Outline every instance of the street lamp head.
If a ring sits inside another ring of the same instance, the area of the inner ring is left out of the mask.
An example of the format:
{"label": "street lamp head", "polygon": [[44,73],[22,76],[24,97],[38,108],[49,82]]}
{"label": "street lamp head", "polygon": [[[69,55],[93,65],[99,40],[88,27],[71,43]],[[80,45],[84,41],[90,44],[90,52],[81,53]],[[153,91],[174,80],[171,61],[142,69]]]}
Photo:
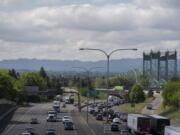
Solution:
{"label": "street lamp head", "polygon": [[138,49],[137,48],[133,48],[132,50],[137,51]]}

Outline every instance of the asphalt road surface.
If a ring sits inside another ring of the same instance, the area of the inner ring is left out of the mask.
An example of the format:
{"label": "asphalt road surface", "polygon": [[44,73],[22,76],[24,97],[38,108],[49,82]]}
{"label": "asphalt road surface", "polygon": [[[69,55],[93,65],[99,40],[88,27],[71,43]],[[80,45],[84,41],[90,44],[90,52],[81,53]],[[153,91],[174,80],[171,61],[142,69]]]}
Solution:
{"label": "asphalt road surface", "polygon": [[[86,118],[86,112],[79,113],[75,111],[73,106],[71,105],[67,105],[67,108],[63,109],[61,113],[57,114],[59,118],[65,116],[63,115],[68,115],[72,117],[75,126],[75,130],[69,131],[65,131],[63,125],[61,121],[57,122],[46,122],[47,112],[52,109],[52,103],[45,103],[43,104],[35,104],[30,107],[22,107],[18,108],[9,124],[7,126],[4,130],[1,135],[21,135],[21,134],[25,129],[29,127],[33,127],[38,135],[45,135],[47,129],[49,128],[53,128],[56,130],[56,134],[59,135],[103,135],[104,133],[104,127],[103,123],[95,120],[94,117],[90,116],[89,118],[89,122],[87,125]],[[30,120],[34,117],[38,118],[39,124],[30,124]],[[119,134],[119,132],[117,133],[109,133],[109,135],[118,134]]]}
{"label": "asphalt road surface", "polygon": [[158,113],[156,111],[160,106],[163,101],[161,95],[159,93],[155,93],[154,95],[155,99],[153,100],[151,104],[152,104],[152,109],[147,109],[146,105],[142,111],[142,114],[151,115]]}

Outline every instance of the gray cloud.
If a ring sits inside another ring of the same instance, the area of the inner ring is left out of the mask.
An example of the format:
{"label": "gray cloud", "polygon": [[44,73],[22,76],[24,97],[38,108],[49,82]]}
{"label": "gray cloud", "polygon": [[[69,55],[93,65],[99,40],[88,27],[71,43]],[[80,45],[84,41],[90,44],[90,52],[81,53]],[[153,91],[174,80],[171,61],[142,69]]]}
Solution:
{"label": "gray cloud", "polygon": [[[66,1],[62,0],[54,0],[50,1],[44,0],[34,0],[30,1],[18,0],[2,0],[0,3],[0,44],[1,50],[0,54],[1,59],[20,58],[25,57],[29,58],[60,59],[69,59],[94,60],[94,55],[98,54],[95,52],[79,52],[78,47],[85,47],[100,48],[109,51],[118,48],[135,47],[139,48],[139,51],[135,53],[122,52],[121,54],[115,54],[113,58],[132,57],[130,58],[141,57],[143,50],[147,51],[152,49],[157,50],[165,50],[169,49],[172,50],[176,49],[180,51],[180,18],[178,6],[180,4],[178,0],[147,0],[146,2],[143,0],[115,0],[114,2],[110,2],[107,0],[81,0],[77,1],[69,0]],[[97,59],[104,59],[103,55],[98,55]],[[11,52],[11,57],[8,53]]]}

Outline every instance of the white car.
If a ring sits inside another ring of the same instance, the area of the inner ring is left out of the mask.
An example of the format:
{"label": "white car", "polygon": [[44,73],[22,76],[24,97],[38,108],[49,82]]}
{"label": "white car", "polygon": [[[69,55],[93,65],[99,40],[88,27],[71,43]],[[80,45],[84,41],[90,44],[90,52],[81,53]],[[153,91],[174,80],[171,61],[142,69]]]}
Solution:
{"label": "white car", "polygon": [[113,120],[113,124],[114,123],[120,124],[120,119],[118,118],[114,118]]}
{"label": "white car", "polygon": [[71,122],[72,120],[73,119],[69,116],[64,116],[62,119],[63,124],[66,122]]}
{"label": "white car", "polygon": [[56,111],[50,110],[52,111],[48,111],[48,115],[52,114],[53,115],[56,117],[57,117],[57,115]]}
{"label": "white car", "polygon": [[56,122],[57,120],[55,115],[53,114],[48,114],[47,121],[48,122]]}

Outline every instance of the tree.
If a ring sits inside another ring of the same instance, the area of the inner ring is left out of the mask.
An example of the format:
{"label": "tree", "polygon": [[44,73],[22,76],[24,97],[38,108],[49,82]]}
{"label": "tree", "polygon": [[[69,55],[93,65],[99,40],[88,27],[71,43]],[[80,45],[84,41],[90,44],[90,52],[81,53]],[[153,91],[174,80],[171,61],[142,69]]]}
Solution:
{"label": "tree", "polygon": [[142,75],[140,81],[140,83],[143,88],[144,89],[148,89],[150,85],[150,80],[151,78],[147,75]]}
{"label": "tree", "polygon": [[135,84],[132,88],[130,92],[129,97],[131,101],[132,102],[136,103],[143,102],[145,99],[145,94],[144,94],[142,86],[138,84]]}
{"label": "tree", "polygon": [[13,78],[9,75],[5,73],[0,73],[0,99],[3,98],[10,100],[13,100],[14,101],[16,97],[17,92],[14,87],[13,80]]}
{"label": "tree", "polygon": [[21,78],[22,82],[24,86],[38,86],[41,91],[46,89],[47,88],[47,84],[46,80],[37,73],[26,73],[22,75]]}
{"label": "tree", "polygon": [[13,70],[9,70],[9,75],[16,79],[18,79],[19,75],[19,73],[17,73],[15,69],[11,69]]}
{"label": "tree", "polygon": [[47,78],[47,74],[44,68],[45,67],[41,67],[39,72],[40,76],[46,79]]}
{"label": "tree", "polygon": [[105,88],[106,86],[106,82],[105,78],[97,78],[95,81],[95,87],[98,88]]}
{"label": "tree", "polygon": [[125,76],[120,76],[116,77],[112,77],[110,80],[110,83],[111,87],[117,86],[121,86],[120,85],[125,87],[125,89],[129,89],[133,86],[134,82],[133,80],[128,78]]}
{"label": "tree", "polygon": [[165,85],[165,88],[162,94],[163,98],[163,102],[164,106],[168,106],[167,105],[178,107],[179,106],[180,98],[180,81],[176,80],[173,80],[169,82]]}

